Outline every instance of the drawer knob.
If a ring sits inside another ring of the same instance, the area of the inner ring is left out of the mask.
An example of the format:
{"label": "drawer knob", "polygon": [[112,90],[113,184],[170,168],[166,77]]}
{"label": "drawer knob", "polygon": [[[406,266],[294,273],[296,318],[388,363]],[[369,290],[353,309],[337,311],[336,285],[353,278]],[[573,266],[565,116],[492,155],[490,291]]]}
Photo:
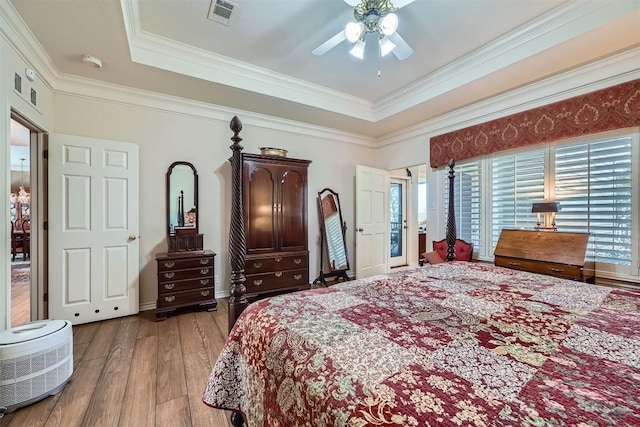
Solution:
{"label": "drawer knob", "polygon": [[164,267],[169,268],[170,268],[174,267],[175,263],[173,262],[164,262]]}
{"label": "drawer knob", "polygon": [[254,280],[253,283],[255,286],[260,286],[262,284],[263,280],[259,279],[256,280]]}
{"label": "drawer knob", "polygon": [[300,280],[302,277],[302,275],[300,274],[296,274],[295,276],[294,274],[294,279],[296,280]]}
{"label": "drawer knob", "polygon": [[200,282],[201,285],[207,285],[209,283],[209,279],[201,279]]}
{"label": "drawer knob", "polygon": [[200,270],[201,274],[203,274],[204,275],[209,273],[209,268],[203,268],[201,269]]}
{"label": "drawer knob", "polygon": [[200,263],[201,265],[205,265],[209,264],[209,259],[200,259]]}
{"label": "drawer knob", "polygon": [[277,277],[281,277],[282,276],[282,272],[275,272],[275,276]]}
{"label": "drawer knob", "polygon": [[260,262],[256,262],[253,264],[254,268],[260,268],[262,267],[262,263]]}
{"label": "drawer knob", "polygon": [[210,291],[208,290],[204,291],[201,291],[201,295],[205,297],[209,295]]}
{"label": "drawer knob", "polygon": [[299,264],[303,261],[301,259],[294,259],[294,264]]}
{"label": "drawer knob", "polygon": [[275,260],[277,262],[281,262],[282,258],[283,257],[276,257]]}
{"label": "drawer knob", "polygon": [[564,272],[564,269],[560,268],[558,268],[548,267],[548,271],[549,269],[550,271],[559,273]]}
{"label": "drawer knob", "polygon": [[508,262],[509,265],[514,266],[520,266],[521,264],[517,262]]}
{"label": "drawer knob", "polygon": [[166,302],[170,302],[169,303],[174,301],[175,300],[175,296],[171,295],[173,296],[168,296],[164,298]]}
{"label": "drawer knob", "polygon": [[174,277],[175,273],[173,272],[166,272],[165,274],[164,272],[164,277],[169,279]]}
{"label": "drawer knob", "polygon": [[164,287],[169,290],[173,289],[175,286],[175,284],[173,283],[167,283],[169,284],[164,284]]}

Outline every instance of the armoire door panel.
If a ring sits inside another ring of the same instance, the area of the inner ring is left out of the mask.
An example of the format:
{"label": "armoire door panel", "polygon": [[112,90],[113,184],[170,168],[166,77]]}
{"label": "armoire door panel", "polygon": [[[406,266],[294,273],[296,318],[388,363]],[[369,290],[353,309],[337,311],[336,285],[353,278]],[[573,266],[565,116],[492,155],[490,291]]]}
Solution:
{"label": "armoire door panel", "polygon": [[279,245],[280,250],[285,251],[302,250],[307,249],[307,226],[306,222],[307,212],[306,187],[306,168],[290,167],[281,167],[280,174],[279,226],[280,230],[279,235],[280,238]]}
{"label": "armoire door panel", "polygon": [[277,168],[265,167],[249,161],[246,165],[248,179],[244,183],[245,210],[244,214],[247,246],[247,254],[252,254],[275,251],[277,247],[276,218],[276,213],[274,209],[277,205],[277,199],[275,182],[277,178]]}

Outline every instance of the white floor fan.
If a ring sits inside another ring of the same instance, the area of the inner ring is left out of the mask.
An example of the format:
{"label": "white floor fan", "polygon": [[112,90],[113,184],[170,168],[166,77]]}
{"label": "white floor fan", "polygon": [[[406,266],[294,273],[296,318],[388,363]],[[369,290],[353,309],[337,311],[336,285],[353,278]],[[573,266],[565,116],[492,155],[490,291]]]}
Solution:
{"label": "white floor fan", "polygon": [[323,43],[311,52],[315,55],[322,55],[346,40],[353,44],[349,54],[363,60],[367,34],[376,34],[381,57],[392,53],[400,60],[406,59],[413,54],[413,50],[397,32],[398,24],[398,16],[393,12],[413,2],[415,0],[343,0],[354,8],[354,20],[346,24],[345,28]]}

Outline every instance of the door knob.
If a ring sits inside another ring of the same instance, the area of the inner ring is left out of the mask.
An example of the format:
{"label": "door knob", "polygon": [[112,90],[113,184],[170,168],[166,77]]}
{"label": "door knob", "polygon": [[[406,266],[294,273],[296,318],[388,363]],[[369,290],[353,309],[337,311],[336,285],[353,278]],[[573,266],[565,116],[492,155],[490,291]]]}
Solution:
{"label": "door knob", "polygon": [[365,231],[364,230],[363,228],[357,228],[356,231],[361,232]]}
{"label": "door knob", "polygon": [[133,241],[137,239],[139,237],[133,234],[131,234],[128,236],[128,239],[129,241]]}

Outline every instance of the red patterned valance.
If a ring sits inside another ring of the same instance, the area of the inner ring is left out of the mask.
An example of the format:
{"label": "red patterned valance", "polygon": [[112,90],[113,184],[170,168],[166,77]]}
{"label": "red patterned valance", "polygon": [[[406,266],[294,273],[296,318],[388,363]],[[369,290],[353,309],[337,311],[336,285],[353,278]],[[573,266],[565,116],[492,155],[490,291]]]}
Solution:
{"label": "red patterned valance", "polygon": [[622,128],[640,126],[640,79],[522,112],[434,137],[430,138],[430,163],[433,168],[445,165],[450,159],[459,160],[505,150]]}

